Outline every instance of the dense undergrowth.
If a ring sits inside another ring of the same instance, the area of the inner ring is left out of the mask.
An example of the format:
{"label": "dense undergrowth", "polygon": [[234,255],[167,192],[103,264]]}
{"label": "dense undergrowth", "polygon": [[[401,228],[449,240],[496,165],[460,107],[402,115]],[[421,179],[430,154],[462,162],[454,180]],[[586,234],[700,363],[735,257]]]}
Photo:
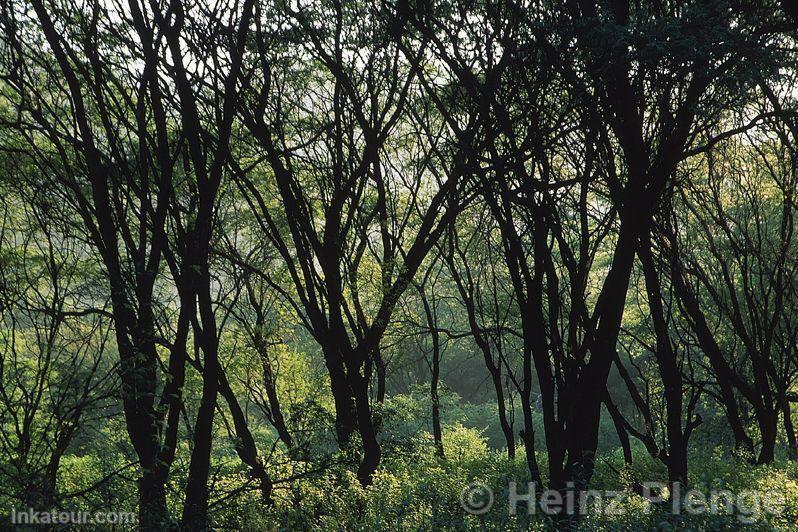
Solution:
{"label": "dense undergrowth", "polygon": [[[219,530],[512,530],[546,530],[553,526],[538,507],[531,514],[525,502],[517,503],[514,516],[510,505],[511,482],[519,495],[528,492],[529,473],[522,447],[513,461],[507,458],[506,450],[490,443],[496,440],[496,428],[479,420],[490,420],[491,404],[477,405],[462,402],[451,391],[443,397],[449,404],[443,430],[445,457],[437,456],[431,434],[425,429],[428,402],[419,390],[391,398],[382,409],[382,438],[386,456],[372,486],[364,489],[354,475],[353,459],[335,451],[332,441],[325,456],[323,427],[316,427],[312,457],[289,456],[278,450],[272,457],[270,471],[275,481],[272,505],[265,505],[234,454],[231,439],[218,448],[216,459],[223,466],[214,473],[212,512],[214,524]],[[620,449],[607,446],[600,452],[590,488],[604,493],[621,492],[610,509],[608,496],[598,512],[595,503],[576,525],[581,530],[793,530],[798,519],[798,464],[783,457],[771,465],[757,466],[727,453],[728,446],[712,445],[711,423],[696,435],[696,449],[690,455],[690,485],[681,492],[695,489],[707,495],[707,509],[699,513],[684,511],[674,514],[671,503],[651,504],[633,492],[635,482],[663,482],[668,476],[663,464],[638,444],[633,444],[633,464],[626,464]],[[65,458],[61,482],[62,488],[79,494],[104,476],[125,465],[123,441],[116,446],[120,453],[99,456],[78,451]],[[101,508],[135,511],[135,476],[124,471],[86,494],[71,498],[70,511],[89,511]],[[464,510],[463,491],[472,485],[489,488],[494,498],[489,511],[475,515]],[[709,510],[710,493],[728,490],[736,497],[734,507],[720,505],[716,511]],[[169,501],[178,509],[182,501],[180,470],[176,470]],[[545,450],[541,442],[537,457],[541,471],[546,472]],[[107,435],[120,433],[110,421]],[[264,446],[275,436],[263,433]],[[772,512],[771,503],[779,508]]]}

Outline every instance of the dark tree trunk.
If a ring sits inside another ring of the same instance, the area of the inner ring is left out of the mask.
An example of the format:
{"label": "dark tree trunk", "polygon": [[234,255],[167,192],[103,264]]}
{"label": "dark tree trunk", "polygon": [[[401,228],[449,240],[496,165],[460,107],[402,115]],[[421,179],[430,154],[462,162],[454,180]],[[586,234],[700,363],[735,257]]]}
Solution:
{"label": "dark tree trunk", "polygon": [[[516,440],[513,428],[507,417],[501,366],[502,360],[494,361],[494,356],[489,343],[477,319],[477,311],[474,296],[474,288],[470,273],[466,268],[465,278],[460,274],[458,265],[453,261],[454,248],[446,258],[453,281],[454,280],[466,308],[470,330],[474,340],[481,352],[486,366],[490,374],[496,397],[500,427],[504,435],[507,446],[507,454],[509,459],[514,460],[516,452]],[[451,242],[452,248],[456,247],[455,242]],[[449,237],[454,240],[455,236]]]}
{"label": "dark tree trunk", "polygon": [[434,363],[431,387],[432,418],[433,432],[433,436],[437,453],[441,458],[445,457],[442,434],[440,415],[440,402],[438,392],[439,370],[439,364],[436,362]]}
{"label": "dark tree trunk", "polygon": [[566,477],[578,489],[584,489],[592,476],[594,469],[601,409],[607,380],[614,355],[634,259],[641,221],[637,215],[623,220],[613,257],[612,265],[603,285],[597,306],[597,315],[601,317],[594,341],[590,348],[591,357],[579,378],[577,387],[581,394],[580,400],[571,402],[565,427],[565,437],[567,448]]}
{"label": "dark tree trunk", "polygon": [[518,432],[524,446],[525,455],[528,469],[533,482],[538,486],[543,486],[540,470],[535,453],[534,426],[534,421],[532,415],[532,408],[529,399],[522,398],[522,409],[524,420],[524,429]]}
{"label": "dark tree trunk", "polygon": [[433,346],[432,356],[430,389],[432,408],[432,415],[433,435],[437,454],[442,458],[445,456],[442,438],[442,432],[440,416],[440,401],[438,393],[438,389],[440,376],[440,360],[441,356],[439,332],[435,322],[434,315],[429,312],[429,306],[425,304],[427,311],[428,322],[430,326]]}
{"label": "dark tree trunk", "polygon": [[440,416],[440,401],[438,392],[440,377],[441,347],[437,316],[437,306],[434,300],[431,305],[426,294],[427,283],[432,269],[430,268],[424,277],[424,281],[417,286],[424,311],[428,333],[432,342],[431,362],[427,361],[431,374],[430,391],[433,437],[437,455],[441,458],[445,457]]}
{"label": "dark tree trunk", "polygon": [[664,390],[666,409],[666,428],[668,455],[666,462],[668,470],[669,483],[687,484],[687,439],[682,423],[683,412],[682,381],[675,352],[671,343],[665,311],[662,301],[662,290],[652,252],[650,240],[646,234],[639,247],[639,255],[643,268],[649,308],[654,326],[656,339],[656,358]]}
{"label": "dark tree trunk", "polygon": [[185,260],[189,270],[187,275],[192,276],[196,290],[199,319],[194,328],[203,354],[202,378],[203,382],[201,398],[193,433],[193,448],[191,453],[185,499],[182,516],[182,529],[189,531],[203,531],[209,529],[208,514],[208,503],[209,497],[208,484],[213,436],[213,425],[217,403],[221,371],[218,358],[219,341],[216,320],[211,292],[211,281],[208,262],[211,233],[211,221],[215,200],[215,187],[205,182],[205,187],[200,189],[200,204],[195,230],[187,247]]}
{"label": "dark tree trunk", "polygon": [[325,274],[325,282],[329,304],[328,330],[329,342],[324,350],[336,408],[336,428],[339,444],[344,448],[351,444],[351,438],[356,430],[359,434],[362,446],[362,457],[357,473],[358,478],[362,485],[370,485],[381,458],[381,452],[374,421],[371,414],[369,391],[370,376],[367,367],[368,358],[379,345],[378,339],[370,348],[353,346],[346,327],[343,308],[344,304],[340,266],[340,243],[333,235],[338,235],[340,221],[336,214],[328,214],[323,248],[325,252],[319,260]]}
{"label": "dark tree trunk", "polygon": [[209,529],[208,516],[208,482],[210,470],[210,459],[213,436],[213,424],[217,401],[219,383],[218,346],[214,327],[214,333],[203,333],[214,338],[206,338],[204,347],[203,387],[201,401],[194,429],[193,447],[190,460],[185,502],[183,510],[182,528],[187,531],[203,531]]}
{"label": "dark tree trunk", "polygon": [[139,496],[139,525],[141,530],[152,531],[164,530],[170,528],[172,524],[167,508],[166,499],[165,479],[157,472],[151,469],[145,469],[138,482]]}
{"label": "dark tree trunk", "polygon": [[330,376],[330,385],[335,407],[335,426],[338,443],[341,450],[350,447],[352,435],[356,432],[358,425],[356,407],[352,392],[347,381],[347,376],[343,366],[343,361],[339,348],[333,345],[327,345],[324,349],[326,367]]}
{"label": "dark tree trunk", "polygon": [[[277,387],[276,380],[269,357],[267,344],[259,329],[255,333],[253,340],[261,361],[263,384],[265,389],[268,402],[268,408],[269,420],[277,432],[280,439],[290,451],[293,447],[293,440],[288,429],[282,410],[277,392]],[[264,325],[259,322],[258,327]]]}
{"label": "dark tree trunk", "polygon": [[778,433],[778,411],[769,405],[763,403],[759,405],[755,405],[755,412],[762,440],[759,454],[757,458],[757,463],[761,465],[773,463],[775,456],[775,450]]}
{"label": "dark tree trunk", "polygon": [[[242,462],[249,466],[252,477],[258,480],[261,491],[261,500],[267,506],[273,505],[272,495],[273,483],[258,455],[257,446],[250,430],[244,413],[229,383],[224,371],[219,372],[219,392],[227,401],[233,420],[236,436],[235,449]],[[291,450],[291,445],[287,445]]]}
{"label": "dark tree trunk", "polygon": [[199,318],[193,327],[203,354],[203,383],[201,400],[193,433],[193,447],[190,461],[182,519],[183,530],[201,531],[209,529],[208,514],[209,488],[208,484],[213,435],[213,424],[217,403],[221,370],[218,357],[219,341],[211,287],[209,259],[218,194],[229,149],[238,96],[237,83],[255,0],[244,0],[241,15],[235,27],[234,47],[231,52],[229,72],[224,80],[222,110],[218,124],[218,135],[215,146],[210,147],[203,132],[195,91],[185,67],[181,36],[185,15],[182,4],[176,3],[175,24],[161,20],[161,27],[172,57],[175,85],[179,99],[179,110],[196,184],[197,216],[186,236],[183,258],[187,277],[195,288]]}
{"label": "dark tree trunk", "polygon": [[269,403],[269,408],[271,415],[271,421],[281,440],[289,450],[293,448],[293,440],[288,429],[282,410],[277,393],[276,383],[274,377],[270,361],[264,357],[262,364],[264,385]]}
{"label": "dark tree trunk", "polygon": [[363,454],[357,473],[360,483],[365,486],[370,485],[373,480],[373,475],[380,463],[381,451],[371,413],[369,401],[368,380],[356,371],[350,377],[354,393],[357,413],[358,429],[360,434]]}
{"label": "dark tree trunk", "polygon": [[508,418],[507,413],[504,395],[504,391],[500,369],[497,368],[495,372],[492,372],[492,379],[497,397],[498,415],[501,428],[506,440],[507,448],[507,455],[509,460],[514,460],[516,453],[516,440],[513,428]]}
{"label": "dark tree trunk", "polygon": [[792,419],[790,402],[785,398],[782,402],[782,412],[784,427],[788,444],[788,455],[791,460],[798,460],[798,442],[796,439],[796,435]]}
{"label": "dark tree trunk", "polygon": [[754,456],[754,446],[753,441],[746,431],[740,414],[737,397],[734,392],[734,387],[740,385],[743,391],[749,394],[753,393],[747,390],[747,385],[736,375],[728,364],[711,330],[701,309],[697,298],[685,281],[678,265],[674,243],[671,238],[672,258],[671,262],[672,282],[676,293],[690,319],[690,324],[702,350],[707,356],[716,378],[720,394],[720,400],[735,440],[735,449],[744,453],[752,460]]}
{"label": "dark tree trunk", "polygon": [[386,370],[387,370],[385,361],[382,356],[381,350],[379,345],[373,350],[373,360],[376,367],[376,385],[377,385],[375,401],[379,404],[383,404],[386,396]]}
{"label": "dark tree trunk", "polygon": [[[147,492],[140,491],[139,497],[145,504],[140,510],[143,524],[152,518],[156,522],[166,522],[168,513],[158,494],[163,491],[164,480],[155,472],[163,467],[156,459],[160,445],[158,416],[154,408],[157,371],[157,355],[153,341],[151,303],[153,275],[147,278],[137,271],[136,296],[140,298],[137,305],[133,305],[126,293],[118,247],[117,226],[113,215],[107,179],[108,173],[97,148],[78,79],[62,46],[62,38],[58,33],[44,4],[38,0],[32,4],[65,79],[73,102],[74,117],[82,138],[82,145],[77,148],[83,151],[86,161],[94,211],[80,213],[108,271],[115,335],[120,358],[120,375],[122,383],[122,399],[127,431],[143,471],[140,487],[147,486]],[[152,260],[160,259],[158,244],[154,242]],[[139,317],[132,309],[139,306]]]}
{"label": "dark tree trunk", "polygon": [[604,403],[611,417],[622,448],[625,464],[632,464],[633,459],[630,441],[629,434],[624,425],[624,421],[618,408],[612,401],[609,395],[607,391],[605,398]]}

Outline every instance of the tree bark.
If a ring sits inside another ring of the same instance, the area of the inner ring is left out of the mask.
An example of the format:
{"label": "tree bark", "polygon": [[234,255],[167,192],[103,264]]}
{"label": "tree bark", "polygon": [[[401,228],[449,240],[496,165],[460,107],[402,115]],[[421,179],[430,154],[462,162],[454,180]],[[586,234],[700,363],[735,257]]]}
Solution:
{"label": "tree bark", "polygon": [[757,463],[761,465],[773,463],[775,456],[775,450],[778,433],[778,411],[771,406],[763,402],[758,405],[754,405],[754,409],[762,440],[759,454],[757,458]]}
{"label": "tree bark", "polygon": [[782,412],[784,427],[788,444],[788,457],[792,460],[798,460],[798,442],[796,439],[796,435],[792,419],[791,408],[790,402],[785,398],[782,402]]}
{"label": "tree bark", "polygon": [[655,355],[664,389],[666,409],[667,458],[668,478],[671,485],[677,483],[687,485],[687,439],[682,424],[683,411],[682,390],[682,380],[676,358],[676,354],[671,343],[664,307],[662,301],[662,290],[653,256],[650,238],[646,235],[639,245],[639,254],[644,274],[648,304],[654,326],[656,339],[656,351]]}
{"label": "tree bark", "polygon": [[357,472],[357,477],[362,485],[367,486],[373,482],[373,475],[376,471],[381,459],[381,449],[377,439],[369,402],[368,380],[357,372],[349,376],[353,386],[357,415],[358,427],[361,438],[363,456]]}

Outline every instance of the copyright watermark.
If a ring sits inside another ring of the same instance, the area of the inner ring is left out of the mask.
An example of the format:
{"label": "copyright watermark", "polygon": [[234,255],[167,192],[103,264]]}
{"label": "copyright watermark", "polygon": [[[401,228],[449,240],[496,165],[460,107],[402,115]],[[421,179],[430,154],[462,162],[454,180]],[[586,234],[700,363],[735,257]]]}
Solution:
{"label": "copyright watermark", "polygon": [[468,513],[474,515],[481,515],[489,511],[493,505],[494,501],[494,497],[492,489],[484,483],[478,482],[472,482],[465,487],[461,492],[460,497],[460,503],[462,508]]}
{"label": "copyright watermark", "polygon": [[[565,490],[546,489],[538,492],[535,482],[528,482],[523,490],[517,482],[509,482],[507,494],[507,510],[510,515],[517,515],[519,510],[531,515],[539,512],[547,516],[596,514],[601,515],[622,515],[629,511],[639,511],[639,506],[627,504],[635,496],[644,503],[643,511],[649,512],[656,506],[668,509],[672,514],[709,515],[734,515],[741,524],[751,524],[764,514],[779,515],[784,512],[786,501],[784,494],[777,491],[764,491],[750,490],[735,492],[728,490],[712,490],[704,491],[697,489],[684,490],[680,483],[675,483],[669,488],[668,484],[660,482],[643,482],[640,496],[627,491],[611,490],[575,490],[573,483],[568,483]],[[460,496],[460,505],[470,515],[482,515],[491,510],[495,501],[494,492],[488,485],[481,482],[472,482],[463,489]]]}
{"label": "copyright watermark", "polygon": [[134,525],[138,523],[138,515],[134,512],[110,511],[87,512],[83,511],[65,511],[54,509],[42,511],[30,508],[21,510],[11,509],[10,522],[14,525],[83,525],[87,524],[108,525],[122,525],[127,524]]}

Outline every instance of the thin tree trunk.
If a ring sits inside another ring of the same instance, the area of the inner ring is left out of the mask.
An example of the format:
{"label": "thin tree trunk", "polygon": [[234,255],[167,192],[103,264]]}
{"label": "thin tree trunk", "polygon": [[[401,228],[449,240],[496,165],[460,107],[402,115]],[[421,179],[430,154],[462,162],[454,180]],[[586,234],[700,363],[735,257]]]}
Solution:
{"label": "thin tree trunk", "polygon": [[609,396],[609,392],[606,393],[604,403],[611,417],[622,448],[625,463],[631,466],[633,459],[629,434],[624,425],[622,417],[620,412]]}
{"label": "thin tree trunk", "polygon": [[[754,456],[754,445],[743,424],[734,387],[739,380],[727,363],[699,305],[698,300],[684,280],[678,266],[676,257],[672,254],[671,277],[676,294],[690,318],[690,325],[697,338],[699,346],[707,356],[715,374],[720,394],[720,400],[735,440],[735,449],[744,453],[752,460]],[[675,248],[671,238],[671,251],[675,254]]]}
{"label": "thin tree trunk", "polygon": [[687,484],[687,443],[682,424],[683,411],[682,382],[674,350],[671,343],[662,300],[662,291],[651,248],[650,238],[646,235],[639,247],[639,255],[643,268],[649,308],[654,326],[656,339],[656,358],[663,386],[666,406],[666,427],[668,455],[666,462],[668,470],[669,483],[672,485],[676,483]]}
{"label": "thin tree trunk", "polygon": [[440,416],[440,401],[438,392],[438,388],[440,372],[440,357],[439,350],[437,346],[437,341],[435,341],[436,347],[434,348],[433,357],[431,385],[432,418],[433,430],[433,435],[437,453],[441,458],[445,457],[444,448],[442,438],[442,432]]}
{"label": "thin tree trunk", "polygon": [[784,427],[788,443],[788,455],[791,460],[798,460],[798,442],[796,439],[796,435],[792,419],[790,402],[785,398],[782,402],[782,411]]}
{"label": "thin tree trunk", "polygon": [[538,486],[543,486],[540,470],[537,460],[535,449],[534,430],[534,422],[531,405],[529,399],[522,398],[522,411],[524,419],[524,429],[518,432],[524,446],[525,455],[528,469],[533,482]]}
{"label": "thin tree trunk", "polygon": [[276,380],[273,371],[271,363],[268,357],[268,352],[265,341],[259,336],[256,340],[258,352],[260,354],[263,377],[263,383],[269,404],[270,421],[278,433],[279,438],[286,446],[289,450],[293,448],[293,440],[288,430],[277,393]]}
{"label": "thin tree trunk", "polygon": [[386,396],[386,365],[382,355],[379,345],[373,350],[373,358],[376,369],[376,379],[377,387],[375,401],[379,404],[383,404]]}
{"label": "thin tree trunk", "polygon": [[213,424],[217,401],[220,373],[218,358],[218,338],[210,291],[210,280],[207,263],[207,254],[203,253],[204,260],[198,262],[202,271],[200,277],[201,286],[198,292],[198,303],[203,330],[194,332],[200,335],[200,343],[203,353],[203,386],[201,400],[194,429],[193,449],[191,455],[182,520],[182,528],[187,531],[203,531],[209,529],[208,516],[208,482],[210,470],[210,459],[213,436]]}
{"label": "thin tree trunk", "polygon": [[233,420],[236,436],[235,449],[243,463],[249,466],[252,477],[259,481],[262,502],[268,507],[274,503],[272,497],[273,483],[259,456],[253,435],[250,430],[244,413],[235,395],[223,370],[219,374],[219,392],[227,401]]}
{"label": "thin tree trunk", "polygon": [[444,457],[444,449],[442,439],[442,433],[440,417],[440,402],[438,393],[438,389],[440,374],[440,359],[441,355],[440,342],[440,334],[437,325],[436,316],[431,307],[422,289],[420,290],[428,326],[432,341],[432,350],[431,381],[430,388],[432,408],[432,413],[433,435],[437,453],[440,457]]}

